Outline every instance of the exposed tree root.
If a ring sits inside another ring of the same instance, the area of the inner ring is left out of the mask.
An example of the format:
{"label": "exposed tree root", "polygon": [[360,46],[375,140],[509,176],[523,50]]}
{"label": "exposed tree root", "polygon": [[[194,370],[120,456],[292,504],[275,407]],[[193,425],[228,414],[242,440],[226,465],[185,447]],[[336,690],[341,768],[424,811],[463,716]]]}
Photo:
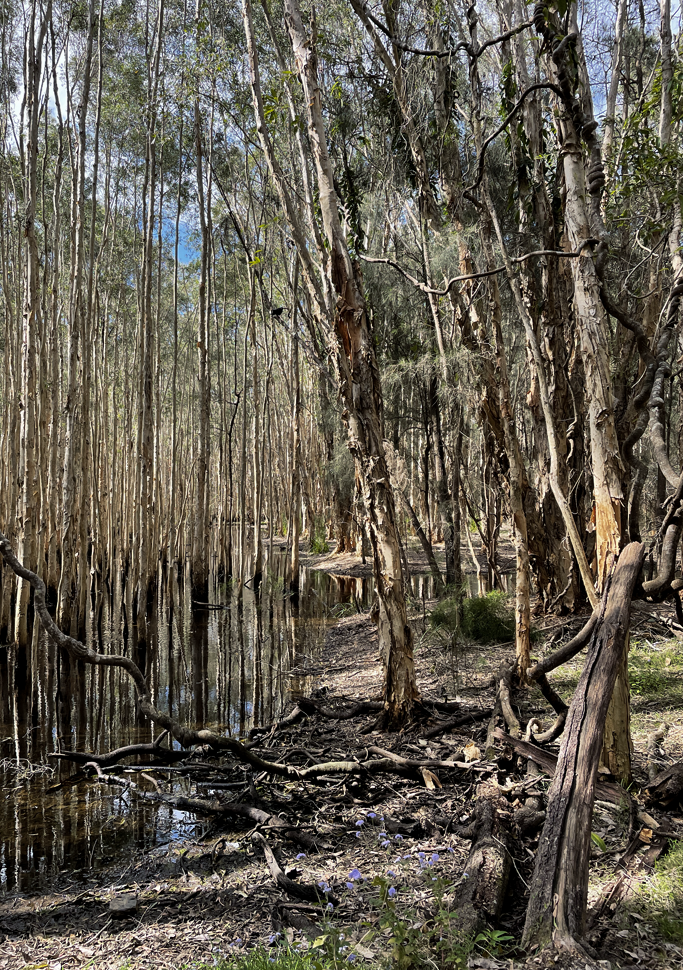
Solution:
{"label": "exposed tree root", "polygon": [[277,885],[290,895],[308,902],[321,902],[337,905],[339,901],[332,893],[328,892],[317,886],[302,884],[296,882],[287,876],[282,869],[273,850],[264,836],[259,831],[252,833],[252,840],[259,843],[263,849],[267,865]]}
{"label": "exposed tree root", "polygon": [[273,909],[271,916],[271,922],[274,932],[282,934],[287,927],[303,932],[309,939],[316,939],[320,934],[320,926],[311,920],[307,914],[313,915],[320,912],[320,907],[304,903],[294,903],[280,902]]}
{"label": "exposed tree root", "polygon": [[426,731],[421,735],[426,741],[451,730],[466,726],[475,722],[491,717],[491,710],[475,710],[460,715],[440,723]]}
{"label": "exposed tree root", "polygon": [[92,754],[85,752],[68,751],[49,753],[48,758],[63,760],[83,765],[91,763],[97,764],[101,767],[110,767],[129,757],[137,757],[143,755],[150,755],[156,760],[150,764],[171,764],[189,757],[187,752],[161,747],[162,742],[168,735],[168,731],[164,730],[154,742],[129,745],[101,754]]}

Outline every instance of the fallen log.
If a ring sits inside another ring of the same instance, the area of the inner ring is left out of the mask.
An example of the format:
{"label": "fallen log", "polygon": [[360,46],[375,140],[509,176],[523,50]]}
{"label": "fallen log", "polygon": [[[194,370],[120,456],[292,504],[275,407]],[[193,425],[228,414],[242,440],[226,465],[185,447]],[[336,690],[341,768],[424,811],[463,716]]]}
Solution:
{"label": "fallen log", "polygon": [[628,637],[631,598],[645,556],[642,543],[631,543],[624,549],[608,581],[597,622],[588,649],[585,665],[571,704],[561,747],[548,797],[547,819],[539,842],[522,942],[523,947],[551,948],[548,965],[555,963],[555,956],[564,966],[582,968],[597,966],[585,941],[585,927],[589,869],[591,822],[596,789],[598,765],[608,707]]}
{"label": "fallen log", "polygon": [[683,762],[679,762],[657,774],[646,787],[648,800],[660,803],[666,807],[671,807],[679,803],[683,803]]}
{"label": "fallen log", "polygon": [[489,924],[497,919],[501,913],[508,881],[511,863],[510,846],[512,816],[510,806],[499,787],[489,782],[484,782],[478,786],[473,819],[466,829],[456,829],[458,836],[473,840],[464,872],[453,898],[448,900],[449,909],[457,914],[457,931],[469,936],[475,936]]}

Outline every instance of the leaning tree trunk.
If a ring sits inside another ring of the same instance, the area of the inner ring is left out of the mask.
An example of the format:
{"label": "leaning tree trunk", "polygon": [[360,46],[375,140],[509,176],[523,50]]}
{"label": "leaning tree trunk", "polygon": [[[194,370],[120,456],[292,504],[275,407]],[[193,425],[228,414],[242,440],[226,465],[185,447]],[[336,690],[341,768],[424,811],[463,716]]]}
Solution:
{"label": "leaning tree trunk", "polygon": [[[631,543],[621,554],[612,580],[605,590],[601,611],[588,650],[585,665],[570,708],[556,770],[548,797],[547,818],[537,853],[523,938],[523,947],[552,945],[568,966],[591,967],[581,941],[584,934],[587,900],[592,816],[598,767],[607,710],[628,639],[631,596],[643,563],[644,547],[639,543]],[[546,965],[555,965],[550,956]]]}

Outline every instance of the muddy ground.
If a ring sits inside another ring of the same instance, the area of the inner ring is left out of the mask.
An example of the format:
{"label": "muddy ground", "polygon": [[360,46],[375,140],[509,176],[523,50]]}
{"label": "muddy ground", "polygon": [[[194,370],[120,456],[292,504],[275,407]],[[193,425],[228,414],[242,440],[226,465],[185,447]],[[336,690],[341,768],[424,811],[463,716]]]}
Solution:
{"label": "muddy ground", "polygon": [[[359,960],[385,955],[386,939],[380,895],[392,888],[393,911],[414,934],[428,931],[435,918],[433,876],[441,890],[462,878],[470,844],[452,832],[469,818],[476,785],[481,779],[502,780],[500,764],[485,758],[486,718],[427,739],[440,715],[416,724],[401,734],[379,734],[371,714],[346,721],[316,716],[258,738],[267,758],[287,757],[295,763],[364,756],[372,744],[410,758],[427,757],[454,763],[441,771],[432,791],[421,777],[376,776],[364,783],[331,776],[317,784],[302,785],[256,777],[240,766],[234,776],[245,781],[238,797],[294,822],[317,840],[318,852],[267,834],[272,845],[279,845],[281,867],[298,882],[328,887],[335,898],[332,909],[303,906],[275,885],[259,844],[252,840],[254,825],[227,815],[213,820],[204,839],[172,844],[106,870],[82,874],[77,881],[68,871],[57,878],[49,893],[8,895],[0,900],[0,968],[98,969],[195,967],[259,944],[270,947],[285,939],[306,941],[306,933],[287,926],[291,912],[345,935]],[[648,888],[657,877],[642,859],[629,869],[627,893],[614,914],[605,906],[591,929],[591,942],[612,967],[666,969],[683,966],[683,929],[674,897],[671,934],[662,929],[672,894],[660,901]],[[672,724],[661,754],[662,765],[683,758],[679,653],[664,625],[671,615],[662,607],[635,613],[633,640],[645,674],[651,649],[660,679],[635,678],[643,692],[634,694],[635,794],[647,778],[647,735],[663,718]],[[492,674],[511,653],[512,645],[458,644],[430,627],[424,603],[414,603],[412,620],[418,681],[424,699],[459,701],[468,711],[491,711],[494,695]],[[329,631],[320,660],[314,696],[333,709],[340,699],[372,700],[382,695],[376,631],[368,615],[349,615]],[[620,878],[619,862],[627,843],[628,815],[613,805],[597,804],[589,907],[595,910]],[[497,928],[518,940],[523,920],[535,840],[517,840],[505,911]],[[581,617],[538,619],[539,637],[556,644],[580,628]],[[470,957],[473,967],[510,967],[516,951],[489,948]],[[522,721],[536,714],[549,723],[550,713],[538,690],[517,698]],[[329,557],[309,557],[309,564],[338,573],[364,569],[358,562]],[[663,821],[683,834],[682,808],[667,815],[643,804],[650,829]],[[581,660],[557,673],[554,683],[569,698],[578,677]],[[480,758],[463,761],[463,747],[473,743],[479,747]],[[112,903],[133,908],[124,916],[112,912]],[[662,698],[662,684],[671,688]]]}

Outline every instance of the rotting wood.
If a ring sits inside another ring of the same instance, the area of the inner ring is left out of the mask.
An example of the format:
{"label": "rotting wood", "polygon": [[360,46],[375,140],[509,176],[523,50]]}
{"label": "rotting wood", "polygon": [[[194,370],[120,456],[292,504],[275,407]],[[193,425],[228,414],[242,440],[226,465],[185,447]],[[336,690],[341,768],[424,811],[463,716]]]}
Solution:
{"label": "rotting wood", "polygon": [[548,797],[547,818],[537,853],[522,943],[524,947],[552,945],[554,951],[578,966],[580,961],[591,964],[584,939],[589,869],[591,819],[596,788],[598,760],[607,712],[618,669],[628,636],[631,596],[644,560],[644,546],[640,543],[632,543],[623,550],[604,596],[604,614],[591,640],[585,665],[571,705],[555,773]]}
{"label": "rotting wood", "polygon": [[512,818],[510,806],[499,787],[489,782],[478,785],[473,821],[465,828],[455,829],[462,838],[472,839],[472,844],[463,875],[452,900],[449,900],[449,908],[457,914],[457,927],[459,932],[473,936],[485,928],[488,923],[497,919],[502,910],[511,864],[509,848],[511,837],[510,827]]}
{"label": "rotting wood", "polygon": [[658,773],[652,778],[646,788],[648,800],[660,803],[668,807],[683,803],[683,760]]}

